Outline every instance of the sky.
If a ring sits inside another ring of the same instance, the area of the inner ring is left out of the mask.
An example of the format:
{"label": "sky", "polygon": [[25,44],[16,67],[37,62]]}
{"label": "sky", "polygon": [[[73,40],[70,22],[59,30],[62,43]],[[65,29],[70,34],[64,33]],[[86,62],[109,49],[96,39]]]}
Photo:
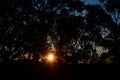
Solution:
{"label": "sky", "polygon": [[99,4],[99,0],[80,0],[85,2],[85,4],[90,4],[94,5],[95,4]]}

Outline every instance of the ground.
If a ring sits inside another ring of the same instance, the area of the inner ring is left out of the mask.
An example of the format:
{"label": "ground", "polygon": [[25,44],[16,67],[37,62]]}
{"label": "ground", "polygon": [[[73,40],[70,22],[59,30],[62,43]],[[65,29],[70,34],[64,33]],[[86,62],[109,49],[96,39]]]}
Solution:
{"label": "ground", "polygon": [[[114,67],[116,66],[110,67],[113,65],[79,65],[63,64],[55,64],[47,63],[31,62],[23,61],[21,62],[13,62],[5,63],[1,63],[0,70],[0,80],[82,80],[80,79],[85,80],[89,78],[90,80],[93,79],[97,80],[100,79],[102,80],[103,79],[106,77],[113,77],[114,73],[115,74],[117,74],[117,72],[120,72],[118,69],[119,69],[119,66]],[[114,79],[118,77],[119,76],[115,75],[114,78]]]}

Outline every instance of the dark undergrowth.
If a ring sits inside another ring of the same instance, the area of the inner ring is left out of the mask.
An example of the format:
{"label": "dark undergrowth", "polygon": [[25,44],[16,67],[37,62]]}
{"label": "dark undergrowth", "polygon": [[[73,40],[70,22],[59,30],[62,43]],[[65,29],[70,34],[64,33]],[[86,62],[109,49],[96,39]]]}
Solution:
{"label": "dark undergrowth", "polygon": [[42,63],[34,61],[11,61],[9,62],[1,62],[0,65],[0,80],[72,80],[70,79],[75,80],[77,80],[94,79],[96,80],[101,79],[101,80],[105,78],[109,78],[113,77],[114,79],[119,77],[119,76],[115,74],[119,74],[120,70],[119,72],[119,65],[104,65],[96,64],[92,65],[82,64],[63,64],[53,63],[55,64],[49,63]]}

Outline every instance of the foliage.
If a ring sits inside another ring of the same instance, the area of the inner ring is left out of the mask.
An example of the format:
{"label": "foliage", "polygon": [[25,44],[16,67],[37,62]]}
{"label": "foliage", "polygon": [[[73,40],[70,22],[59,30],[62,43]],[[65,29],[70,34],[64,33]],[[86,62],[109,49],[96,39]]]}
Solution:
{"label": "foliage", "polygon": [[[38,60],[40,55],[44,55],[49,49],[50,51],[53,46],[58,56],[64,58],[67,63],[80,63],[90,64],[97,63],[119,63],[120,60],[118,56],[120,56],[119,46],[120,42],[120,37],[119,30],[120,32],[120,27],[119,23],[120,19],[119,13],[120,13],[118,4],[119,0],[101,0],[101,3],[105,3],[102,5],[84,5],[83,1],[77,0],[24,0],[0,0],[0,60],[3,61],[7,61],[16,59],[19,60],[24,58],[26,54],[30,57],[27,57],[27,59],[31,59],[32,54],[34,60]],[[98,55],[96,48],[98,46],[106,47],[109,51],[100,55]],[[68,56],[69,53],[72,56]]]}

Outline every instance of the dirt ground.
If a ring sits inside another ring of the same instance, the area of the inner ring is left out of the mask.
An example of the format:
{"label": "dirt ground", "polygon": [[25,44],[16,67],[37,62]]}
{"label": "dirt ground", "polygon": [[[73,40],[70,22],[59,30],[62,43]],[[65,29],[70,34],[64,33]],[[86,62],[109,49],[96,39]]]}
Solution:
{"label": "dirt ground", "polygon": [[[31,62],[11,62],[13,63],[9,62],[11,63],[1,63],[0,66],[0,80],[82,80],[91,79],[89,80],[93,79],[98,80],[98,79],[103,80],[101,79],[113,77],[114,79],[120,77],[118,76],[116,75],[119,74],[120,70],[119,72],[119,66],[116,66],[116,67],[112,65],[84,65],[80,64],[82,65],[65,64],[60,64],[54,63],[56,64],[47,63]],[[116,76],[113,76],[114,75]]]}

